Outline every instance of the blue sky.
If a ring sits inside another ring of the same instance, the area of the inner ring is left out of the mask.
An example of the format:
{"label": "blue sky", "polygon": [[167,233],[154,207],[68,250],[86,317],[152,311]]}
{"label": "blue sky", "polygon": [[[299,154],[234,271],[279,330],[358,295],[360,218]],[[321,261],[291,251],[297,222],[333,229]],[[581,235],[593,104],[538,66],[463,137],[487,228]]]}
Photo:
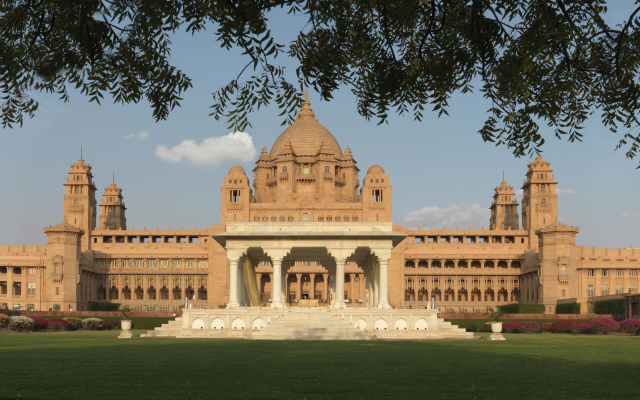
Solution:
{"label": "blue sky", "polygon": [[[242,134],[231,135],[224,122],[210,118],[211,93],[235,77],[246,61],[238,53],[221,50],[210,31],[193,36],[179,33],[174,39],[172,61],[192,78],[194,87],[186,92],[181,107],[174,110],[166,121],[155,123],[148,103],[115,105],[106,100],[100,106],[74,93],[69,103],[62,103],[54,96],[35,94],[41,105],[37,118],[25,122],[22,128],[4,129],[0,137],[0,183],[3,187],[0,244],[44,244],[47,240],[41,229],[61,221],[65,179],[70,165],[78,159],[82,145],[84,160],[93,167],[99,202],[114,173],[116,183],[123,189],[129,228],[203,228],[220,222],[220,189],[224,177],[233,165],[241,165],[252,179],[251,171],[263,145],[269,149],[283,129],[276,107],[262,109],[251,117],[252,126]],[[451,101],[450,116],[438,118],[435,113],[427,113],[422,122],[413,121],[411,117],[391,117],[388,124],[379,125],[356,114],[355,98],[344,88],[329,102],[321,101],[316,93],[310,92],[309,97],[317,118],[336,138],[342,147],[350,146],[363,176],[372,164],[384,166],[393,187],[393,222],[413,228],[488,228],[489,209],[494,189],[503,178],[517,190],[522,186],[529,158],[515,159],[507,148],[484,143],[477,132],[484,122],[488,105],[479,94],[456,95]],[[635,169],[637,162],[624,159],[624,152],[613,150],[619,138],[601,125],[595,114],[584,131],[584,143],[569,143],[555,139],[550,128],[540,128],[547,139],[542,157],[551,163],[558,185],[559,220],[580,227],[577,244],[601,247],[640,247],[640,171]],[[304,19],[296,17],[292,20],[278,17],[280,34],[287,38]],[[613,12],[624,16],[625,8]]]}

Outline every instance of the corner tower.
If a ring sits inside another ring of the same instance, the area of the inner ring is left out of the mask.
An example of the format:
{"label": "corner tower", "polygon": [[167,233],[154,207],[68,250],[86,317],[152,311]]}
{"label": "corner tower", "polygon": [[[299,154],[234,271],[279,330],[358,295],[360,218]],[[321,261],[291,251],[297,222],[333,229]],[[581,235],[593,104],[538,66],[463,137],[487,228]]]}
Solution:
{"label": "corner tower", "polygon": [[82,249],[90,249],[90,232],[96,228],[97,204],[95,195],[96,189],[94,183],[90,165],[86,164],[81,157],[76,163],[71,165],[66,182],[64,183],[65,189],[63,216],[63,220],[71,225],[84,231],[81,241]]}
{"label": "corner tower", "polygon": [[119,229],[126,230],[126,221],[125,212],[126,208],[124,202],[123,202],[122,189],[116,186],[115,182],[113,182],[109,187],[105,188],[102,201],[100,204],[99,227],[100,230],[117,230]]}
{"label": "corner tower", "polygon": [[529,237],[531,246],[535,246],[536,242],[535,231],[552,223],[557,219],[557,195],[555,189],[556,182],[549,162],[545,161],[538,155],[534,161],[528,165],[528,169],[523,186],[522,215],[522,228],[529,230]]}
{"label": "corner tower", "polygon": [[490,230],[497,230],[504,229],[519,230],[519,224],[518,205],[512,185],[511,187],[503,180],[500,186],[496,187],[492,203],[490,208],[491,212],[490,223]]}
{"label": "corner tower", "polygon": [[249,222],[250,203],[252,198],[252,193],[247,176],[243,168],[239,166],[234,166],[229,171],[227,175],[224,179],[224,183],[221,189],[221,221],[223,224],[227,222]]}

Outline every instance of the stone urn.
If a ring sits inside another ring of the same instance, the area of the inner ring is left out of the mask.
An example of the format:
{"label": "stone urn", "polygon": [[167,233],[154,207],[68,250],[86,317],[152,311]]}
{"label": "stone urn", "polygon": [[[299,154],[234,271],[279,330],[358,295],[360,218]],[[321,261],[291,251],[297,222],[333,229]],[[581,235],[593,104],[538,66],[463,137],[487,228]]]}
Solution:
{"label": "stone urn", "polygon": [[122,330],[118,338],[133,338],[134,336],[133,332],[131,332],[132,325],[132,321],[130,320],[122,320],[120,321],[121,325],[121,330]]}
{"label": "stone urn", "polygon": [[491,322],[491,329],[492,333],[501,333],[502,331],[502,322]]}

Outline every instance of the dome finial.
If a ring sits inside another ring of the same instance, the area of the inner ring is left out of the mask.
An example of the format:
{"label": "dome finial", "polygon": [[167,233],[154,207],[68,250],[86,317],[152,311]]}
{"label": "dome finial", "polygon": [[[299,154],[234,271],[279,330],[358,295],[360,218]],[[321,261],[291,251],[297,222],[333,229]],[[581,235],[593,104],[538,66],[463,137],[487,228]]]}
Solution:
{"label": "dome finial", "polygon": [[308,91],[305,91],[305,99],[302,104],[302,108],[299,113],[297,119],[314,119],[315,121],[315,115],[313,111],[310,107],[310,103],[308,100]]}

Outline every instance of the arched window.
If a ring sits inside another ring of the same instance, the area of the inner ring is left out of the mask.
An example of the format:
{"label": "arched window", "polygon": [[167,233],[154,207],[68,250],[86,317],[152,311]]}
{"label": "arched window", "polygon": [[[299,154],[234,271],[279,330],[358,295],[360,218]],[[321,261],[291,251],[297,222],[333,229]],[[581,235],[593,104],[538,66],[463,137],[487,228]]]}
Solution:
{"label": "arched window", "polygon": [[546,204],[546,200],[544,197],[541,202],[541,204],[544,204],[542,205]]}
{"label": "arched window", "polygon": [[327,166],[325,168],[325,173],[329,173],[330,172],[330,168],[331,167]]}
{"label": "arched window", "polygon": [[282,169],[283,174],[284,173],[287,173],[287,168],[285,165]]}
{"label": "arched window", "polygon": [[79,205],[79,201],[77,199],[74,201],[74,205]]}

